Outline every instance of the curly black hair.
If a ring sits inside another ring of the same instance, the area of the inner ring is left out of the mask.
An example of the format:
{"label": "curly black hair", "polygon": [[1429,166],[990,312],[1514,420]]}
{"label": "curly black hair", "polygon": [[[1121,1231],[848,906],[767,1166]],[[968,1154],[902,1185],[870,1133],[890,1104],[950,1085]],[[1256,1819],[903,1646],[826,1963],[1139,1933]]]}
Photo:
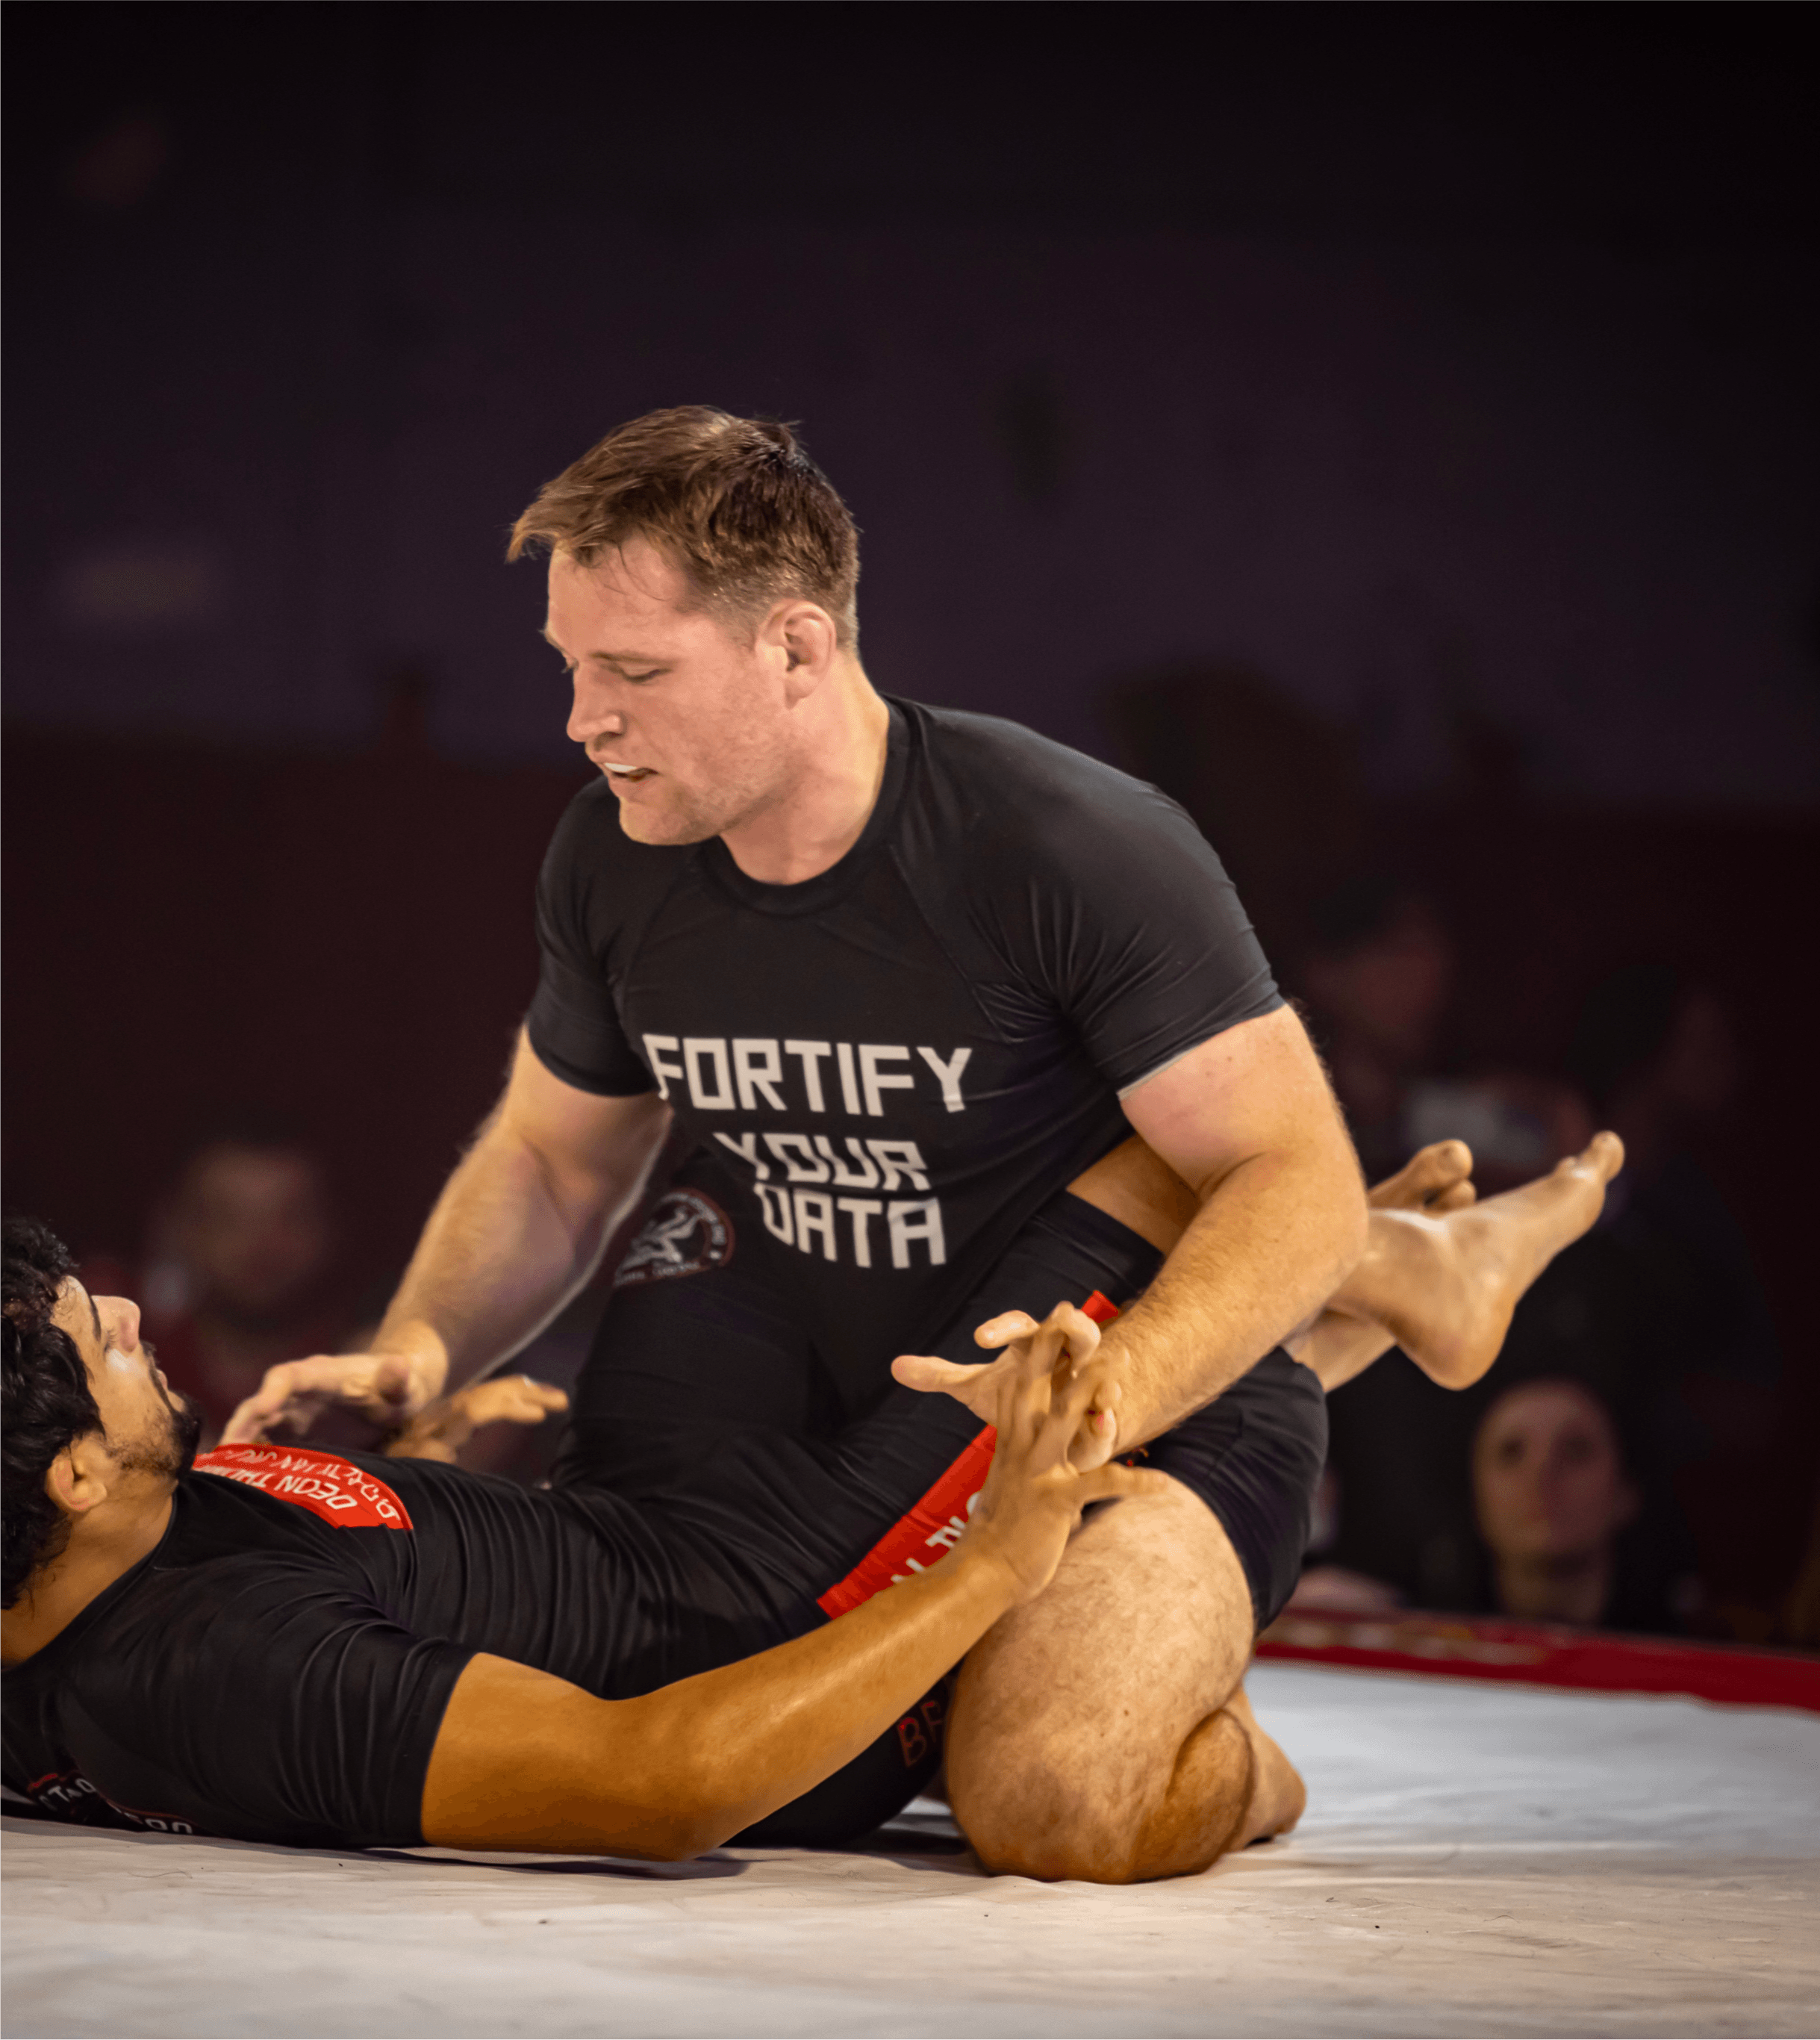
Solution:
{"label": "curly black hair", "polygon": [[67,1248],[46,1226],[30,1219],[14,1218],[3,1223],[3,1320],[0,1320],[0,1373],[3,1373],[0,1441],[0,1543],[3,1543],[0,1607],[13,1608],[32,1572],[60,1553],[70,1536],[70,1524],[45,1491],[45,1475],[59,1454],[76,1437],[104,1428],[80,1352],[67,1333],[51,1322],[61,1287],[75,1266]]}

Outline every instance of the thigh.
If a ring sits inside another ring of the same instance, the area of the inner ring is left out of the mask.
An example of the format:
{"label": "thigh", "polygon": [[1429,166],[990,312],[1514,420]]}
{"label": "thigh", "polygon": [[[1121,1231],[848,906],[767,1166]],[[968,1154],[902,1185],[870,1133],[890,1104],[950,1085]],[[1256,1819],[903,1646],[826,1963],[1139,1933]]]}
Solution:
{"label": "thigh", "polygon": [[1028,1846],[1051,1824],[1072,1833],[1123,1832],[1166,1787],[1182,1746],[1199,1724],[1224,1706],[1242,1680],[1254,1638],[1249,1583],[1225,1528],[1197,1496],[1180,1484],[1163,1494],[1133,1498],[1098,1510],[1072,1540],[1054,1579],[1040,1597],[1004,1617],[963,1665],[949,1734],[948,1782],[958,1819],[977,1843],[1009,1824]]}
{"label": "thigh", "polygon": [[1089,1858],[1104,1845],[1115,1856],[1167,1795],[1184,1746],[1238,1688],[1259,1627],[1273,1617],[1292,1590],[1306,1541],[1326,1437],[1324,1400],[1313,1375],[1279,1352],[1267,1356],[1217,1401],[1154,1443],[1146,1456],[1176,1483],[1167,1494],[1102,1507],[1072,1540],[1053,1583],[1037,1600],[1005,1617],[969,1657],[960,1676],[951,1736],[949,1779],[957,1814],[979,1846],[1015,1834],[1020,1855],[1041,1857],[1050,1839],[1065,1834]]}

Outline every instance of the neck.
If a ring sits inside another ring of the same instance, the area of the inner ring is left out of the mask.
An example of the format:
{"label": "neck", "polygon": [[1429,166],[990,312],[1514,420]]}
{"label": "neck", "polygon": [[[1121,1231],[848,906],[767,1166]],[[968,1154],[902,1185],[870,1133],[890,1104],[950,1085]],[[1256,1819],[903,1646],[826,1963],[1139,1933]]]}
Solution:
{"label": "neck", "polygon": [[0,1612],[0,1661],[9,1665],[25,1661],[48,1645],[100,1595],[155,1548],[169,1524],[173,1493],[167,1482],[158,1495],[138,1507],[126,1502],[105,1504],[78,1521],[63,1552],[30,1578],[15,1607]]}
{"label": "neck", "polygon": [[1590,1626],[1600,1620],[1609,1599],[1613,1566],[1609,1550],[1602,1547],[1567,1555],[1499,1560],[1497,1568],[1498,1597],[1503,1612],[1514,1616]]}
{"label": "neck", "polygon": [[799,706],[804,720],[796,771],[783,797],[726,832],[723,839],[740,871],[759,882],[779,885],[802,883],[830,869],[858,841],[876,804],[885,771],[890,712],[855,660],[849,660]]}

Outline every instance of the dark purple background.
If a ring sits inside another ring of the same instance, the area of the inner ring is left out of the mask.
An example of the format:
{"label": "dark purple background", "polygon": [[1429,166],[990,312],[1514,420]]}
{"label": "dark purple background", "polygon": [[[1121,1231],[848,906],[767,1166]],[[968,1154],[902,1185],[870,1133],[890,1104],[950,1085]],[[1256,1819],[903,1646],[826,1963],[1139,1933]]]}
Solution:
{"label": "dark purple background", "polygon": [[[504,529],[538,485],[617,421],[657,404],[698,400],[797,418],[864,528],[864,653],[886,690],[987,710],[1215,792],[1196,808],[1261,908],[1307,849],[1426,866],[1469,961],[1465,1046],[1545,1067],[1605,960],[1647,950],[1719,984],[1743,1036],[1750,1081],[1708,1161],[1750,1229],[1784,1326],[1794,1513],[1810,1474],[1817,1383],[1807,1292],[1817,1100],[1809,1037],[1820,738],[1811,131],[1795,9],[43,5],[8,10],[7,1193],[90,1243],[125,1249],[191,1128],[226,1100],[298,1112],[332,1155],[363,1262],[387,1273],[492,1088],[532,974],[529,884],[574,775],[535,569],[502,565]],[[1138,755],[1119,687],[1157,668],[1251,678],[1265,720],[1200,730],[1193,755]]]}

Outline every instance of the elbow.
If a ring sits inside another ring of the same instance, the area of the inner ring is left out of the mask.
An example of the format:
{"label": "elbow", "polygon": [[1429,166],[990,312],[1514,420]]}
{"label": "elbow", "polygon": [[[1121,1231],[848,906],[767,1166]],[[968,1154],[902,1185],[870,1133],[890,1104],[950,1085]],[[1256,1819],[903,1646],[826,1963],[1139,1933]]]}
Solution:
{"label": "elbow", "polygon": [[1330,1292],[1346,1281],[1364,1256],[1369,1240],[1369,1208],[1365,1184],[1349,1140],[1336,1156],[1328,1175],[1329,1192],[1322,1201],[1325,1216],[1327,1275]]}
{"label": "elbow", "polygon": [[667,1863],[684,1863],[704,1855],[724,1843],[737,1828],[723,1827],[712,1821],[679,1819],[663,1822],[651,1837],[651,1846],[640,1852],[653,1860]]}
{"label": "elbow", "polygon": [[757,1816],[749,1805],[735,1807],[716,1806],[712,1808],[680,1809],[663,1818],[650,1853],[657,1859],[674,1862],[690,1860],[720,1848],[752,1824]]}

